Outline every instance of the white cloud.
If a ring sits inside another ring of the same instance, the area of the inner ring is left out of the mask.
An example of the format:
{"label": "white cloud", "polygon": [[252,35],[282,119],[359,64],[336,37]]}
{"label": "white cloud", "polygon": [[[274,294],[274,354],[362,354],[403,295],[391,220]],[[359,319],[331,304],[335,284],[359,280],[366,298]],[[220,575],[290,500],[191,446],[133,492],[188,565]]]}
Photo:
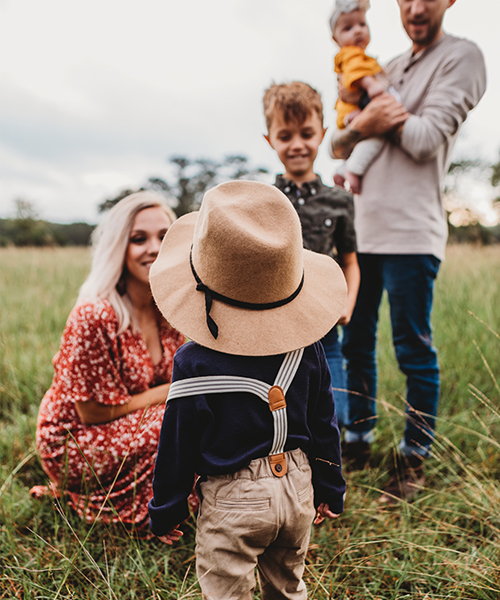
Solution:
{"label": "white cloud", "polygon": [[[0,175],[2,215],[15,197],[25,196],[39,204],[43,217],[56,220],[95,219],[97,204],[124,186],[137,187],[150,175],[161,175],[168,167],[166,160],[173,154],[218,158],[231,153],[245,154],[256,164],[280,171],[276,157],[262,138],[264,127],[261,106],[262,92],[273,81],[304,79],[322,92],[327,126],[334,123],[335,84],[331,66],[335,47],[329,36],[328,20],[334,0],[187,0],[87,0],[84,4],[59,0],[4,0],[0,5],[0,75],[2,82],[0,125],[5,163]],[[472,8],[471,2],[457,2],[446,14],[445,29],[477,41],[485,52],[490,78],[488,92],[480,105],[470,116],[456,150],[461,154],[497,159],[500,142],[500,127],[496,100],[500,95],[500,80],[495,77],[500,46],[494,27],[485,28],[483,23],[500,21],[499,0],[483,0]],[[383,62],[408,47],[395,0],[377,0],[368,14],[372,32],[370,51]],[[322,147],[316,169],[329,182],[335,166]]]}

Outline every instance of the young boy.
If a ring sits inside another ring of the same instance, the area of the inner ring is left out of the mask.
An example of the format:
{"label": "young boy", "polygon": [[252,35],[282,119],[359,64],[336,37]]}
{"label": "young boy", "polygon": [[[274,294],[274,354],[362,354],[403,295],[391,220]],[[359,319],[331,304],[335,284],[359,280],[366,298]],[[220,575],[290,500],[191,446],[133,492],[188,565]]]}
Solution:
{"label": "young boy", "polygon": [[154,497],[149,504],[151,530],[168,545],[180,537],[176,526],[189,515],[187,499],[197,472],[200,502],[196,539],[196,569],[204,600],[251,600],[255,585],[254,569],[257,565],[262,599],[306,599],[306,590],[302,578],[312,522],[319,523],[326,517],[334,518],[342,511],[345,486],[340,467],[340,445],[329,371],[321,344],[317,342],[336,322],[343,310],[346,293],[344,276],[332,258],[303,250],[299,218],[287,198],[275,187],[259,182],[234,181],[219,185],[206,193],[199,212],[187,214],[174,223],[167,233],[149,278],[156,303],[169,322],[193,341],[182,346],[174,357],[173,377],[163,421],[153,483]]}
{"label": "young boy", "polygon": [[[359,270],[356,253],[356,240],[354,228],[354,210],[352,194],[339,187],[332,188],[325,186],[314,170],[314,162],[326,131],[323,127],[323,108],[320,94],[309,85],[300,81],[287,84],[274,84],[265,93],[263,102],[265,119],[268,132],[265,138],[276,152],[285,169],[285,174],[277,176],[275,184],[288,197],[298,214],[301,222],[304,247],[310,250],[335,257],[340,264],[346,278],[348,291],[346,306],[338,324],[345,325],[349,322],[356,300],[359,284]],[[322,340],[331,374],[340,428],[347,426],[347,393],[340,390],[346,390],[345,372],[343,368],[343,359],[336,325]]]}
{"label": "young boy", "polygon": [[[334,71],[342,76],[342,86],[350,92],[362,92],[359,105],[345,102],[339,98],[335,107],[337,111],[337,128],[342,129],[350,122],[371,99],[390,89],[391,93],[395,94],[382,68],[375,59],[365,54],[365,50],[370,41],[370,33],[366,20],[366,12],[369,8],[369,0],[336,0],[336,4],[330,20],[330,25],[333,39],[341,49],[335,57]],[[361,179],[373,160],[380,152],[384,143],[383,138],[372,138],[359,143],[347,162],[338,169],[334,179],[336,184],[343,187],[346,178],[353,193],[359,194],[361,190]]]}

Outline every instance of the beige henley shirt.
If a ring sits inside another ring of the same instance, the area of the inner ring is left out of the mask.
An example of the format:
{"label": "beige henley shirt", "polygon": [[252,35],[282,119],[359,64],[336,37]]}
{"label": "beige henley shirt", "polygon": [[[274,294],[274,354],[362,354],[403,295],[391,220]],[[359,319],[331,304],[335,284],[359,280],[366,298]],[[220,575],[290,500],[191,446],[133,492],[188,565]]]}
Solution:
{"label": "beige henley shirt", "polygon": [[375,254],[431,254],[443,260],[447,236],[447,221],[442,199],[443,180],[449,165],[451,152],[460,127],[470,110],[475,107],[484,93],[486,85],[486,73],[482,53],[473,42],[443,34],[436,42],[415,56],[409,51],[390,62],[386,70],[404,105],[411,115],[403,127],[400,147],[390,143],[385,144],[380,154],[364,176],[361,195],[355,198],[355,224],[359,252]]}

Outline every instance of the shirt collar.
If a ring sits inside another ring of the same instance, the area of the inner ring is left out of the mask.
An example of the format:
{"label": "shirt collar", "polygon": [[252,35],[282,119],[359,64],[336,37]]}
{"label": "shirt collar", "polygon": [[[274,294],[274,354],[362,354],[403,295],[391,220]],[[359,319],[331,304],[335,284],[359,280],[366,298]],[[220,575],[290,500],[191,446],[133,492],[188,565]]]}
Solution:
{"label": "shirt collar", "polygon": [[412,66],[418,62],[425,56],[431,52],[449,36],[443,32],[441,36],[431,44],[418,52],[414,55],[411,49],[406,53],[405,60],[406,63],[405,72],[409,70]]}
{"label": "shirt collar", "polygon": [[[275,185],[282,191],[286,193],[295,192],[299,190],[302,196],[316,195],[319,191],[323,184],[320,176],[318,174],[315,180],[308,182],[304,183],[300,189],[296,183],[291,180],[287,179],[282,175],[277,175]],[[286,188],[289,188],[288,192],[285,191]]]}

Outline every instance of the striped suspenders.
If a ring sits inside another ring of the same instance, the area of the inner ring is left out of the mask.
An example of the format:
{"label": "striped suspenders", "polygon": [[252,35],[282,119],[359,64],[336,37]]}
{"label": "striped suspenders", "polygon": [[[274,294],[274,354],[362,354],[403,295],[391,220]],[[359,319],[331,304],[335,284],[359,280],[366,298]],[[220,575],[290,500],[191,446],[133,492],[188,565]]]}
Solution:
{"label": "striped suspenders", "polygon": [[300,365],[304,348],[286,354],[272,386],[257,379],[235,376],[207,376],[180,380],[172,383],[168,395],[167,402],[173,399],[201,394],[246,392],[251,393],[268,403],[273,416],[274,428],[274,437],[269,456],[270,465],[274,476],[283,477],[287,471],[284,449],[287,437],[287,417],[285,396]]}

